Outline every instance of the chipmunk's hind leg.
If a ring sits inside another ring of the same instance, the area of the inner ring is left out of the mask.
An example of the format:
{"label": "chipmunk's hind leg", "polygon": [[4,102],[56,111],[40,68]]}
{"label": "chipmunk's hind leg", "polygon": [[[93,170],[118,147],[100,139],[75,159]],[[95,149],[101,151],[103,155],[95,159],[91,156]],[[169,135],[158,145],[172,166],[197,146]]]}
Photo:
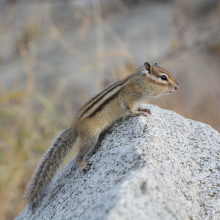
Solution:
{"label": "chipmunk's hind leg", "polygon": [[89,138],[87,134],[86,137],[82,138],[80,138],[79,149],[78,155],[77,155],[76,159],[77,163],[81,169],[85,172],[89,170],[91,167],[92,163],[87,162],[86,164],[83,160],[91,151],[92,151],[98,140],[99,136],[99,134],[94,135],[96,136],[90,136]]}

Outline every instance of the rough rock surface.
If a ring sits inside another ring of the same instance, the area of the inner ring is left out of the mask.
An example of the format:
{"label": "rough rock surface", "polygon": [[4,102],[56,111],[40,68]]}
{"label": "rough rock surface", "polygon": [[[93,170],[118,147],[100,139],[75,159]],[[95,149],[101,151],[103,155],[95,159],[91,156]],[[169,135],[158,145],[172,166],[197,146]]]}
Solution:
{"label": "rough rock surface", "polygon": [[177,219],[220,219],[220,137],[219,133],[206,124],[186,119],[171,111],[161,109],[153,105],[145,105],[151,109],[152,114],[147,117],[129,117],[114,124],[108,131],[89,159],[93,164],[92,168],[86,175],[76,166],[75,158],[55,177],[42,196],[40,204],[33,215],[27,207],[16,219],[21,220],[45,219],[68,220],[72,219],[83,220],[87,219],[102,220],[119,220],[124,219],[128,220]]}

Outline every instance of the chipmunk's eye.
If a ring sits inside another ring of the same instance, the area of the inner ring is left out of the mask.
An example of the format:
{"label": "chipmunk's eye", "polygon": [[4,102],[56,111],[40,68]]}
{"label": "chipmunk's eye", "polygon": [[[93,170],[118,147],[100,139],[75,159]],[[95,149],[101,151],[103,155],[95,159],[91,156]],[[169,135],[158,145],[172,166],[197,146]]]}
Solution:
{"label": "chipmunk's eye", "polygon": [[164,80],[166,80],[167,82],[168,79],[166,75],[161,75],[161,79]]}

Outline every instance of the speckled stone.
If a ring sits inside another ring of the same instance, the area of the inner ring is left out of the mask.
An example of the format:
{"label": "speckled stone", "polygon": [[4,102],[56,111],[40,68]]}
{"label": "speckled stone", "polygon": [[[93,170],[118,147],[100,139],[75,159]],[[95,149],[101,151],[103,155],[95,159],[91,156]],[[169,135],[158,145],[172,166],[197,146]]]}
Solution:
{"label": "speckled stone", "polygon": [[127,117],[116,122],[105,134],[88,160],[93,163],[91,170],[85,174],[76,166],[75,158],[57,175],[46,189],[34,214],[27,207],[15,220],[49,219],[64,220],[130,220],[191,219],[220,219],[220,134],[208,125],[187,119],[171,111],[162,109],[153,105],[143,105],[151,110],[152,114],[147,117]]}

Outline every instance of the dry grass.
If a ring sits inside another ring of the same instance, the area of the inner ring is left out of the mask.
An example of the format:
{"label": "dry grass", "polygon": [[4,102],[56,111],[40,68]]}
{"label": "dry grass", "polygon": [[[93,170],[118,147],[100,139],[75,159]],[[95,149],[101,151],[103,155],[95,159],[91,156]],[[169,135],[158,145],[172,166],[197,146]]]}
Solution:
{"label": "dry grass", "polygon": [[[62,128],[69,126],[65,117],[58,114],[52,103],[40,94],[35,94],[33,90],[31,96],[28,90],[20,91],[9,92],[5,91],[1,97],[0,122],[0,136],[1,140],[0,155],[0,192],[1,196],[0,198],[1,216],[5,216],[1,219],[11,219],[25,207],[25,202],[21,200],[25,187],[31,176],[36,165],[42,156],[46,149],[50,144],[52,140]],[[37,115],[33,107],[32,99],[36,98],[43,106],[42,110]]]}
{"label": "dry grass", "polygon": [[[92,71],[98,72],[98,79],[90,82],[98,92],[107,85],[124,77],[137,69],[136,60],[129,51],[126,43],[103,18],[99,1],[94,1],[92,9],[85,8],[78,4],[77,8],[84,15],[74,13],[72,17],[80,23],[78,33],[80,41],[84,41],[91,24],[95,22],[95,32],[97,39],[97,48],[95,52],[95,58],[91,57],[77,49],[76,45],[66,40],[53,21],[50,7],[42,8],[44,20],[48,29],[48,42],[54,42],[67,52],[68,56],[62,59],[62,65],[56,68],[37,57],[36,50],[38,38],[47,37],[43,35],[43,25],[36,22],[28,23],[27,27],[22,36],[14,42],[14,54],[10,62],[17,69],[21,65],[24,73],[23,88],[20,88],[19,80],[16,75],[11,79],[13,86],[9,88],[0,83],[0,196],[0,215],[2,220],[12,220],[26,205],[25,201],[21,199],[25,189],[40,159],[53,140],[60,131],[70,126],[76,112],[91,95],[91,91],[87,89],[80,89],[76,86],[80,77],[88,79]],[[180,85],[180,89],[172,95],[149,101],[164,108],[173,110],[186,117],[207,123],[220,131],[220,105],[219,101],[220,93],[219,84],[220,80],[219,49],[219,42],[210,45],[206,45],[207,39],[202,39],[206,46],[195,50],[188,49],[190,45],[184,44],[184,50],[179,53],[183,41],[187,43],[187,39],[178,32],[177,37],[173,42],[172,53],[162,57],[159,64],[172,72]],[[72,70],[70,74],[60,81],[56,73],[60,76],[65,68],[65,63],[68,58],[80,60],[81,68]],[[46,93],[35,78],[40,68],[50,80]],[[153,39],[157,39],[157,30],[152,22],[148,22],[148,27]],[[105,48],[105,35],[109,36],[116,46],[110,49]],[[126,14],[130,9],[121,1],[118,6],[120,11]],[[115,64],[113,69],[108,66],[108,61]],[[152,49],[152,54],[157,44],[155,40]],[[67,162],[74,155],[68,157]],[[16,8],[12,8],[15,14]],[[155,53],[153,58],[157,57]]]}

